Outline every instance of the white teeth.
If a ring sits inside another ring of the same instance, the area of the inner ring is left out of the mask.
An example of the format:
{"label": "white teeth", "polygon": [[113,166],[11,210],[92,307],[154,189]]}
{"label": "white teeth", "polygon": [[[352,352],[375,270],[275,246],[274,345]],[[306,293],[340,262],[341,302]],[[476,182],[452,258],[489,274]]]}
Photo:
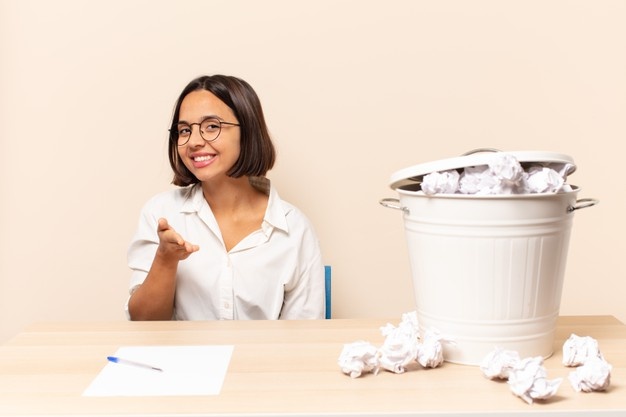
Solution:
{"label": "white teeth", "polygon": [[193,158],[193,160],[197,162],[207,161],[213,158],[209,155],[207,156],[198,156]]}

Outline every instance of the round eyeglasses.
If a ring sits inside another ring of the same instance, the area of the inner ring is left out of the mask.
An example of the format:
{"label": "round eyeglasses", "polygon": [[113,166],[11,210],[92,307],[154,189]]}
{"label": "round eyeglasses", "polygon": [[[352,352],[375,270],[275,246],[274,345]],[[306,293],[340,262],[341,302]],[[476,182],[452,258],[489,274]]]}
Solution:
{"label": "round eyeglasses", "polygon": [[170,131],[175,137],[178,146],[184,146],[189,140],[192,133],[192,127],[198,124],[200,136],[207,142],[212,142],[219,138],[223,125],[236,126],[241,126],[236,123],[226,122],[214,117],[208,117],[197,123],[191,123],[191,124],[180,122],[177,124],[175,129],[170,129]]}

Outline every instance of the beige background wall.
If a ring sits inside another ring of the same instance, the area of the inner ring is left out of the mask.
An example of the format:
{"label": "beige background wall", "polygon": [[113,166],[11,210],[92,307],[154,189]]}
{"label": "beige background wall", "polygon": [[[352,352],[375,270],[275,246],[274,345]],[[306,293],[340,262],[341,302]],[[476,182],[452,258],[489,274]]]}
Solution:
{"label": "beige background wall", "polygon": [[166,133],[176,95],[190,79],[200,74],[227,73],[246,78],[259,92],[280,156],[270,175],[283,197],[304,209],[317,228],[326,262],[334,266],[334,317],[397,317],[413,308],[413,296],[401,214],[378,205],[379,198],[396,196],[388,186],[389,175],[402,168],[486,146],[509,150],[547,150],[573,155],[579,168],[569,181],[582,187],[581,196],[601,199],[601,205],[576,212],[561,310],[562,314],[612,314],[626,322],[624,247],[625,214],[624,173],[626,122],[626,1],[515,1],[314,1],[0,0],[0,341],[4,341],[31,322],[45,320],[122,320],[128,280],[125,252],[142,204],[152,195],[171,186],[166,154]]}

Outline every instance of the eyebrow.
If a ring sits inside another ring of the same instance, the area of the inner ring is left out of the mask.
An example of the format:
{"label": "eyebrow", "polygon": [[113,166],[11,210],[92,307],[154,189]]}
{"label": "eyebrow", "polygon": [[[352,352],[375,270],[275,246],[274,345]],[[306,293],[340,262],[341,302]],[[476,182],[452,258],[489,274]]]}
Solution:
{"label": "eyebrow", "polygon": [[[224,121],[224,119],[219,116],[215,115],[206,115],[208,116],[203,116],[198,123],[202,123],[204,121],[208,119],[216,119],[222,121]],[[182,120],[178,119],[180,120],[176,123],[179,124],[184,124],[189,125],[192,124],[184,120]]]}

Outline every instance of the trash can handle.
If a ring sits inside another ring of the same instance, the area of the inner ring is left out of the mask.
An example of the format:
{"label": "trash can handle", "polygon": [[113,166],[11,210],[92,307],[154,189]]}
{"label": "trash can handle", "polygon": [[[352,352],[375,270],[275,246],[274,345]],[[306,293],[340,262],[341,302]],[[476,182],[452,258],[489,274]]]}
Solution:
{"label": "trash can handle", "polygon": [[409,214],[409,209],[406,207],[401,206],[400,203],[399,199],[395,198],[384,198],[379,201],[379,203],[384,207],[403,211],[404,213]]}
{"label": "trash can handle", "polygon": [[593,206],[598,204],[599,200],[598,199],[590,198],[582,198],[584,199],[580,199],[576,200],[576,202],[574,206],[569,206],[567,210],[568,214],[576,210],[585,208]]}
{"label": "trash can handle", "polygon": [[461,155],[462,156],[466,156],[471,155],[475,153],[486,152],[503,152],[499,149],[493,148],[478,148],[466,152]]}

